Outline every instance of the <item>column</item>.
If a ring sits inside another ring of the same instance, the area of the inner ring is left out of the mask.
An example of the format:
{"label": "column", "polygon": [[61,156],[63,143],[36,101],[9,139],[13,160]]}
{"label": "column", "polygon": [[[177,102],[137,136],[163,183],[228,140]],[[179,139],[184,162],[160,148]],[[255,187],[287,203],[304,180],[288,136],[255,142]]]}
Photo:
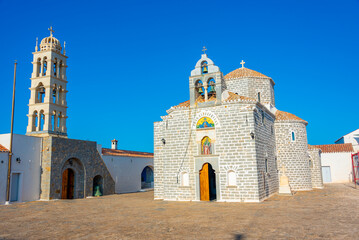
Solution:
{"label": "column", "polygon": [[42,114],[41,116],[40,112],[38,112],[37,123],[36,131],[40,131],[41,120]]}
{"label": "column", "polygon": [[43,131],[48,131],[52,129],[51,126],[52,126],[51,121],[51,113],[44,113],[45,118],[44,122]]}

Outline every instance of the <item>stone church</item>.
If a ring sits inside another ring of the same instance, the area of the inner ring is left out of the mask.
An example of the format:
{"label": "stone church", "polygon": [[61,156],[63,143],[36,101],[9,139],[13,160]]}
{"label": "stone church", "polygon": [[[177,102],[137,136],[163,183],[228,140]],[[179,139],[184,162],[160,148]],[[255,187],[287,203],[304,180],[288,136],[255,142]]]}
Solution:
{"label": "stone church", "polygon": [[48,200],[51,199],[63,199],[82,198],[88,196],[92,196],[97,190],[97,194],[105,195],[114,193],[115,184],[107,168],[98,151],[96,142],[71,139],[67,139],[67,132],[66,123],[67,115],[66,88],[67,84],[66,71],[67,65],[66,63],[67,59],[64,42],[64,50],[58,39],[54,38],[52,28],[50,28],[50,36],[42,39],[39,50],[37,42],[33,56],[33,72],[31,78],[31,95],[29,103],[28,125],[26,135],[38,137],[42,137],[41,178],[41,186],[40,199]]}
{"label": "stone church", "polygon": [[242,60],[242,67],[235,70],[224,76],[217,65],[204,53],[191,72],[189,79],[190,100],[182,103],[167,110],[167,115],[162,117],[162,121],[154,123],[154,154],[155,180],[154,199],[189,201],[190,200],[244,202],[259,202],[278,192],[280,176],[288,176],[291,191],[299,191],[310,190],[323,187],[321,174],[320,149],[308,149],[306,126],[308,122],[290,113],[278,110],[275,105],[274,82],[270,77],[245,67]]}

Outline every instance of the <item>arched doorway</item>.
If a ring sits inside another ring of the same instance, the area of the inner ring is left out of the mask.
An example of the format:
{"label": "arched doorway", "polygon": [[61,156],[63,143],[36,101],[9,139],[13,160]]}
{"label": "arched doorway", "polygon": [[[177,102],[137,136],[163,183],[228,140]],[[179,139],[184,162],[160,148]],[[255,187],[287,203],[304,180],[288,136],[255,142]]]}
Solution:
{"label": "arched doorway", "polygon": [[152,168],[151,168],[148,166],[146,166],[143,170],[141,174],[141,189],[153,188],[153,180],[154,182],[153,172]]}
{"label": "arched doorway", "polygon": [[103,194],[103,180],[102,176],[98,175],[94,177],[93,182],[93,196],[102,196]]}
{"label": "arched doorway", "polygon": [[75,175],[74,171],[70,168],[67,168],[64,172],[63,170],[62,179],[62,199],[73,199],[74,197],[75,176]]}
{"label": "arched doorway", "polygon": [[206,163],[204,164],[203,164],[202,168],[199,173],[200,175],[200,200],[203,201],[208,201],[215,200],[216,198],[216,181],[215,172],[213,169],[211,164],[207,163]]}

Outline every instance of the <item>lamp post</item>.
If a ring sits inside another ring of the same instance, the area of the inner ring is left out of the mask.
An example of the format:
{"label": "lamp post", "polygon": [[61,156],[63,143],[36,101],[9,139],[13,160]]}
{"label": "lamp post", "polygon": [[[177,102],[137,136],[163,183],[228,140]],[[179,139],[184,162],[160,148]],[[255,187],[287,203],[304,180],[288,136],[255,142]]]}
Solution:
{"label": "lamp post", "polygon": [[12,152],[13,133],[14,117],[15,99],[15,94],[16,76],[16,72],[17,62],[15,59],[14,68],[14,74],[13,87],[12,106],[11,126],[10,139],[10,145],[8,163],[7,184],[6,193],[6,200],[5,204],[7,205],[10,204],[10,187],[11,169],[11,162],[13,153]]}

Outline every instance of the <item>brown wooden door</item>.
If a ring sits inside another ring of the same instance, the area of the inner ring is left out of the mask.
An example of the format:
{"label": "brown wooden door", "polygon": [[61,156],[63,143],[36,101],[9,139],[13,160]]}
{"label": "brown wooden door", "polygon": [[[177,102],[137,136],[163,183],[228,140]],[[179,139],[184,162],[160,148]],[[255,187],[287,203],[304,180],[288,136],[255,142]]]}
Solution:
{"label": "brown wooden door", "polygon": [[62,175],[62,191],[61,198],[64,199],[73,199],[74,197],[74,172],[73,170],[68,168],[68,169],[65,170]]}
{"label": "brown wooden door", "polygon": [[61,198],[63,199],[67,199],[68,185],[68,170],[70,169],[67,169],[63,172],[62,177],[62,193]]}
{"label": "brown wooden door", "polygon": [[69,199],[73,199],[74,197],[74,171],[70,169],[69,168],[68,177],[68,191],[67,198]]}
{"label": "brown wooden door", "polygon": [[209,183],[209,182],[208,163],[205,163],[200,171],[200,200],[203,201],[208,201],[210,200]]}

